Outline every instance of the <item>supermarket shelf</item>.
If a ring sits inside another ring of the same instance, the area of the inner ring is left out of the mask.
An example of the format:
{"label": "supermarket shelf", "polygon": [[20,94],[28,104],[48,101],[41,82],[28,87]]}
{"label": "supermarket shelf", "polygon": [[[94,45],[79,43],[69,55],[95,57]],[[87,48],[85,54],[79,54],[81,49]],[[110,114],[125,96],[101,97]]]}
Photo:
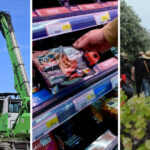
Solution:
{"label": "supermarket shelf", "polygon": [[[118,66],[119,65],[114,65],[108,69],[105,70],[101,72],[96,75],[93,76],[93,77],[86,80],[82,80],[75,83],[74,84],[67,87],[66,87],[60,91],[56,94],[55,95],[51,94],[46,90],[45,89],[41,90],[38,92],[34,93],[32,98],[33,100],[33,115],[34,117],[41,113],[44,113],[42,112],[47,110],[45,109],[50,109],[51,107],[55,105],[59,102],[60,103],[65,99],[76,94],[89,86],[98,81],[103,79],[107,76],[113,73],[117,70]],[[108,63],[107,61],[106,63]],[[112,65],[111,63],[110,65]]]}
{"label": "supermarket shelf", "polygon": [[107,23],[117,17],[118,10],[117,9],[106,11],[95,13],[83,15],[74,16],[65,18],[58,19],[46,21],[35,23],[33,23],[33,41],[35,41],[43,39],[50,37],[52,37],[63,34],[72,32],[77,31],[88,28]]}
{"label": "supermarket shelf", "polygon": [[83,90],[70,98],[66,100],[60,104],[47,111],[33,119],[33,141],[37,141],[36,140],[41,138],[41,137],[54,129],[64,122],[66,121],[88,106],[107,93],[116,87],[117,87],[118,83],[118,79],[117,72],[114,73],[106,77],[102,80]]}
{"label": "supermarket shelf", "polygon": [[80,15],[86,14],[99,12],[106,11],[114,9],[117,9],[118,5],[118,1],[114,1],[114,2],[95,3],[89,4],[76,5],[65,7],[59,7],[49,8],[39,9],[35,9],[32,13],[33,18],[33,22],[37,22],[49,20],[55,19],[68,17]]}

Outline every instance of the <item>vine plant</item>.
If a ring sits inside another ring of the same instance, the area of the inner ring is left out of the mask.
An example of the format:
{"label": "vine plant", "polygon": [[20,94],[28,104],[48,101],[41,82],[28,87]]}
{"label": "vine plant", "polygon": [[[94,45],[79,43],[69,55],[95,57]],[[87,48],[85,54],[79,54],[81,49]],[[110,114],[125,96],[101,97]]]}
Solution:
{"label": "vine plant", "polygon": [[128,100],[127,101],[127,96],[125,95],[123,91],[121,91],[121,111],[120,115],[121,119],[121,144],[122,148],[120,149],[129,150],[150,150],[150,96],[149,98],[145,98],[142,94],[140,97],[135,96]]}

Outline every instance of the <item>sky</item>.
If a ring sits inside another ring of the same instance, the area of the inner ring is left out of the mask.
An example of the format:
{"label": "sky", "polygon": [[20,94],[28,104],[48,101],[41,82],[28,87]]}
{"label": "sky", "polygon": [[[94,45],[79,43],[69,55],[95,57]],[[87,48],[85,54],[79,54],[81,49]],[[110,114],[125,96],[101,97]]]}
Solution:
{"label": "sky", "polygon": [[[26,72],[29,80],[30,74],[30,0],[0,0],[0,11],[8,11],[11,16],[11,18],[17,41],[20,48],[21,53],[23,61],[25,65]],[[8,53],[7,47],[6,46],[6,42],[1,33],[0,34],[0,93],[7,92],[16,92],[16,90],[14,88],[14,76],[12,67]]]}
{"label": "sky", "polygon": [[150,0],[143,0],[145,1],[139,0],[124,0],[126,1],[128,5],[132,6],[136,13],[137,15],[138,13],[138,15],[141,20],[141,25],[147,29],[150,30],[150,23],[149,19],[150,13]]}

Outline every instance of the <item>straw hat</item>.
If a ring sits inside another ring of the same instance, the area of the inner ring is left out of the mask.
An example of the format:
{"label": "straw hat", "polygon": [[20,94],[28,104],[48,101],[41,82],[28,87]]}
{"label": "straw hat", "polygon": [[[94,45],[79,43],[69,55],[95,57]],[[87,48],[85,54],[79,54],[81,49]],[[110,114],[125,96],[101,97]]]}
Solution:
{"label": "straw hat", "polygon": [[144,54],[144,52],[142,51],[140,51],[138,55],[139,56],[145,55]]}
{"label": "straw hat", "polygon": [[122,52],[123,53],[120,53],[123,59],[128,59],[128,57],[126,53]]}
{"label": "straw hat", "polygon": [[150,51],[147,51],[145,55],[143,55],[143,58],[148,59],[150,59]]}

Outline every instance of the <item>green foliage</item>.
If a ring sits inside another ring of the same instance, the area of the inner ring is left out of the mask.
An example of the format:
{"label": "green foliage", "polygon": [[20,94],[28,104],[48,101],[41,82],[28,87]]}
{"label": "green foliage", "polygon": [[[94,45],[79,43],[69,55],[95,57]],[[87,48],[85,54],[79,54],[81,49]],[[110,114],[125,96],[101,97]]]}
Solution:
{"label": "green foliage", "polygon": [[147,140],[145,143],[145,145],[146,149],[150,150],[150,140]]}
{"label": "green foliage", "polygon": [[122,136],[123,137],[121,137],[123,142],[124,150],[132,150],[132,142],[130,138]]}
{"label": "green foliage", "polygon": [[125,97],[125,95],[123,91],[121,91],[121,100],[123,100],[124,99],[124,105],[121,106],[121,112],[120,116],[121,120],[121,136],[123,148],[126,149],[130,150],[131,149],[136,148],[139,150],[149,150],[150,148],[150,140],[146,139],[150,137],[148,131],[150,130],[148,125],[150,124],[150,105],[144,96],[139,97],[135,96],[128,100],[127,100],[123,98]]}
{"label": "green foliage", "polygon": [[125,101],[126,99],[127,101],[127,96],[126,96],[124,91],[122,89],[120,97],[121,102]]}
{"label": "green foliage", "polygon": [[150,150],[150,140],[146,140],[145,143],[138,147],[137,150]]}
{"label": "green foliage", "polygon": [[121,39],[121,51],[127,53],[130,59],[131,60],[132,60],[136,57],[140,50],[141,51],[146,51],[150,49],[150,33],[143,27],[140,24],[141,21],[137,14],[136,14],[132,8],[133,7],[127,6],[127,5],[125,1],[121,1],[121,6],[120,11],[121,9],[120,20],[121,24],[120,28],[121,32],[120,31]]}

